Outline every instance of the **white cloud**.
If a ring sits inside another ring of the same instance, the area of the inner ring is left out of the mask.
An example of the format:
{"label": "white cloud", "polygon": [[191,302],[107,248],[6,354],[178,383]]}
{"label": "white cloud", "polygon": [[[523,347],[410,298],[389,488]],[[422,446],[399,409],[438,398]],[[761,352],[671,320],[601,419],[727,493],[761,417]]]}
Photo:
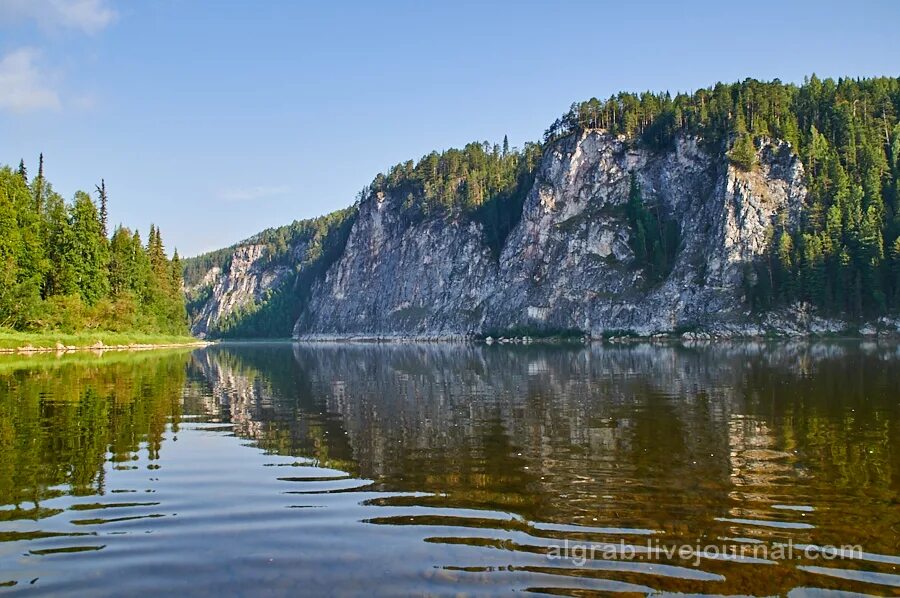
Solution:
{"label": "white cloud", "polygon": [[40,70],[36,62],[38,53],[30,48],[22,48],[9,53],[0,59],[0,109],[6,109],[15,112],[24,112],[43,109],[59,109],[61,105],[58,93],[50,84],[49,76]]}
{"label": "white cloud", "polygon": [[286,194],[291,190],[286,186],[255,186],[257,187],[231,189],[220,191],[218,195],[222,200],[229,201],[249,201],[263,199]]}
{"label": "white cloud", "polygon": [[35,21],[41,26],[47,28],[61,27],[81,30],[87,33],[94,33],[103,29],[111,23],[117,16],[115,10],[111,8],[106,0],[0,0],[0,19],[7,20],[15,20],[30,19]]}

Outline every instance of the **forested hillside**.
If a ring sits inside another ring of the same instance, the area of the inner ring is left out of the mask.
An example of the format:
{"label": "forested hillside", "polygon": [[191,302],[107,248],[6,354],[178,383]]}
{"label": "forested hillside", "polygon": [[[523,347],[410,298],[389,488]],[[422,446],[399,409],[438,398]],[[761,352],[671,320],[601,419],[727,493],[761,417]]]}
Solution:
{"label": "forested hillside", "polygon": [[[553,174],[545,169],[593,134],[621,144],[620,155],[601,160],[587,176],[598,183],[575,200],[604,203],[608,193],[623,195],[615,182],[637,164],[644,171],[631,173],[628,195],[588,217],[579,238],[570,238],[566,251],[545,259],[561,264],[587,246],[600,248],[622,233],[632,257],[605,258],[608,271],[628,264],[620,279],[636,280],[627,290],[650,295],[664,286],[685,248],[685,226],[698,215],[672,212],[671,207],[682,202],[677,196],[663,202],[648,163],[657,158],[663,162],[688,144],[703,154],[683,157],[687,162],[667,166],[676,170],[709,159],[707,178],[720,186],[702,189],[710,198],[729,193],[727,181],[743,180],[754,202],[734,209],[757,211],[769,200],[762,187],[797,183],[797,196],[777,194],[793,207],[766,213],[759,239],[744,247],[746,259],[739,256],[737,302],[759,316],[791,306],[812,306],[816,316],[849,323],[865,321],[900,310],[900,78],[822,80],[813,75],[799,85],[751,80],[718,84],[690,93],[619,93],[607,99],[576,103],[547,129],[541,142],[512,149],[504,137],[503,143],[477,142],[403,162],[376,176],[358,197],[354,208],[365,214],[353,252],[373,252],[372,262],[351,275],[369,277],[381,269],[412,278],[391,308],[381,305],[384,295],[365,304],[367,281],[360,281],[357,313],[348,306],[345,317],[387,311],[409,319],[435,310],[435,322],[453,322],[446,306],[426,302],[425,272],[407,273],[391,268],[421,268],[450,258],[436,249],[413,266],[417,235],[440,237],[439,230],[453,228],[442,243],[463,243],[462,231],[476,235],[474,254],[458,247],[467,257],[450,278],[432,282],[439,288],[461,276],[474,276],[470,289],[486,283],[474,273],[481,267],[502,272],[515,267],[501,257],[523,215],[523,206],[532,193],[553,195],[547,211],[579,181],[548,183]],[[211,335],[286,335],[288,321],[298,313],[315,279],[292,277],[293,284],[251,299],[242,289],[240,275],[232,275],[228,286],[191,296],[197,314],[212,300],[221,321],[208,317]],[[292,247],[307,238],[284,226],[232,247],[190,260],[184,276],[191,286],[214,267],[226,273],[232,256],[250,244],[264,243],[263,260],[252,263],[254,280],[281,280],[275,271],[295,258]],[[316,262],[315,278],[321,281],[333,262],[349,269],[335,270],[331,293],[342,297],[354,260],[336,253],[352,235],[350,218],[342,223],[328,259]],[[533,238],[526,254],[548,238],[582,226],[581,220],[570,220]],[[712,254],[692,257],[693,289],[705,286],[704,260],[716,258]],[[593,230],[620,212],[622,219],[602,242],[590,239]],[[477,313],[487,304],[448,299],[450,305]],[[620,296],[588,287],[598,306]],[[476,256],[480,248],[489,248],[494,265],[481,265]],[[714,219],[718,206],[701,224],[709,228],[723,225]],[[796,174],[784,171],[796,158],[800,161]],[[394,227],[391,240],[383,238],[385,226]],[[396,249],[396,264],[382,254]],[[539,286],[544,279],[526,273]],[[599,160],[579,153],[579,160]],[[659,181],[678,176],[674,170]],[[323,298],[316,310],[329,305]]]}
{"label": "forested hillside", "polygon": [[108,197],[104,181],[96,187],[97,202],[87,192],[79,191],[69,203],[55,192],[45,175],[42,156],[36,176],[30,178],[23,160],[15,170],[7,166],[0,169],[0,328],[28,331],[51,331],[74,332],[86,330],[181,334],[188,333],[182,288],[182,267],[176,251],[171,260],[167,256],[159,229],[151,226],[145,243],[137,232],[119,225],[109,236],[107,211]]}
{"label": "forested hillside", "polygon": [[[485,143],[471,143],[463,149],[429,154],[416,163],[408,161],[375,178],[371,189],[407,193],[410,212],[427,215],[450,210],[476,215],[485,225],[489,242],[495,250],[518,219],[524,195],[529,190],[542,148],[567,136],[591,129],[602,129],[658,151],[672,148],[678,135],[695,135],[712,154],[722,154],[743,170],[755,169],[756,146],[770,137],[787,141],[804,163],[810,195],[802,223],[792,228],[785,219],[773,223],[767,258],[751,266],[746,273],[747,298],[754,309],[763,310],[800,300],[812,303],[827,314],[858,318],[900,307],[900,78],[821,80],[814,75],[800,85],[750,80],[731,84],[720,83],[693,93],[619,93],[604,101],[595,98],[575,104],[546,130],[542,144],[527,144],[523,152]],[[651,215],[638,203],[629,202],[630,220],[640,240],[635,248],[640,262],[658,276],[677,249],[676,232],[658,223],[659,215]]]}
{"label": "forested hillside", "polygon": [[436,216],[462,216],[472,218],[482,224],[488,244],[497,256],[506,236],[518,220],[525,196],[532,187],[535,169],[541,158],[542,148],[540,144],[528,143],[521,150],[509,147],[508,140],[504,138],[502,145],[485,142],[468,143],[462,150],[452,149],[440,153],[432,152],[414,163],[412,160],[393,166],[386,175],[380,173],[360,196],[365,198],[372,192],[386,192],[405,197],[404,210],[408,219],[413,220]]}
{"label": "forested hillside", "polygon": [[[800,85],[750,80],[731,84],[719,83],[692,93],[619,93],[604,101],[594,98],[574,105],[545,131],[543,144],[527,144],[522,152],[486,143],[471,143],[463,149],[429,154],[416,163],[408,161],[375,178],[371,188],[407,194],[411,213],[426,215],[453,210],[474,215],[485,224],[487,239],[496,252],[520,214],[522,199],[529,189],[543,148],[567,136],[596,128],[624,136],[635,144],[660,151],[672,148],[678,135],[696,136],[711,154],[722,154],[743,170],[755,169],[756,146],[771,138],[787,141],[805,166],[809,198],[802,222],[793,227],[784,219],[773,223],[767,257],[747,269],[746,277],[747,300],[756,311],[800,301],[812,303],[826,314],[857,319],[900,307],[900,78],[819,80],[814,74]],[[677,251],[676,232],[658,222],[660,215],[650,215],[640,201],[629,203],[630,221],[639,240],[635,248],[638,259],[656,277]]]}
{"label": "forested hillside", "polygon": [[754,145],[769,137],[786,140],[799,155],[805,168],[809,197],[802,223],[793,229],[786,220],[773,223],[767,258],[747,270],[746,283],[748,299],[756,309],[765,309],[799,300],[810,302],[828,314],[858,318],[900,308],[900,126],[900,78],[819,80],[814,74],[801,85],[749,80],[739,83],[717,85],[688,94],[652,93],[620,93],[604,101],[595,98],[574,105],[544,133],[545,144],[585,129],[602,128],[658,150],[671,147],[677,134],[697,135],[712,152],[724,152],[734,164],[748,171],[756,167]]}
{"label": "forested hillside", "polygon": [[[239,244],[184,260],[184,273],[188,314],[192,322],[210,316],[210,312],[219,312],[221,308],[210,303],[216,293],[241,295],[247,289],[237,289],[229,285],[232,280],[252,277],[251,272],[278,272],[271,282],[262,284],[250,298],[236,303],[233,310],[216,316],[213,328],[201,332],[219,337],[269,337],[286,336],[303,307],[314,282],[321,277],[341,254],[357,212],[354,206],[317,218],[295,221],[289,225],[265,230]],[[233,256],[243,246],[259,247],[258,257],[252,260],[252,264],[242,263],[236,267],[246,269],[233,272]]]}
{"label": "forested hillside", "polygon": [[[408,160],[375,177],[370,189],[407,195],[408,214],[419,217],[450,212],[472,215],[484,224],[487,240],[496,253],[518,218],[543,148],[567,136],[599,128],[655,150],[671,149],[678,135],[697,136],[711,154],[722,154],[743,170],[755,169],[756,146],[770,137],[787,141],[804,163],[810,194],[802,223],[794,228],[785,220],[772,223],[769,254],[746,272],[747,297],[753,308],[763,310],[800,300],[812,303],[826,314],[860,318],[900,306],[900,78],[821,80],[814,75],[800,85],[750,80],[731,84],[720,83],[693,93],[619,93],[604,101],[595,98],[575,104],[546,130],[542,144],[527,144],[523,151],[510,150],[507,144],[472,143],[462,149],[428,154],[416,163]],[[639,261],[657,272],[673,259],[676,233],[666,226],[651,225],[640,201],[629,205],[631,223],[640,239],[637,250]]]}

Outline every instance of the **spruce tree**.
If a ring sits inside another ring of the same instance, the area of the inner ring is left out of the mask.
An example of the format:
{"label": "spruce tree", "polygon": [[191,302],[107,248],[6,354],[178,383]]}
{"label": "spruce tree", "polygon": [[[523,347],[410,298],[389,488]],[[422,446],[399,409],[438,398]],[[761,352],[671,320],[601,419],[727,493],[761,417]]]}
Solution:
{"label": "spruce tree", "polygon": [[39,164],[37,177],[35,178],[34,185],[35,204],[38,213],[42,213],[44,209],[44,194],[45,190],[44,177],[44,159],[42,151],[39,155]]}
{"label": "spruce tree", "polygon": [[110,292],[115,296],[120,296],[135,290],[135,259],[132,233],[126,227],[118,226],[115,230],[110,241],[109,258],[109,278]]}
{"label": "spruce tree", "polygon": [[142,306],[148,305],[151,300],[152,282],[152,270],[148,254],[143,245],[139,232],[135,230],[132,237],[132,247],[133,271],[131,284],[132,290],[137,296]]}
{"label": "spruce tree", "polygon": [[19,165],[16,172],[27,185],[28,182],[27,169],[23,159],[20,159]]}
{"label": "spruce tree", "polygon": [[101,178],[101,184],[96,186],[96,190],[100,201],[100,209],[99,213],[102,230],[102,234],[104,238],[108,238],[108,199],[105,184],[105,180]]}

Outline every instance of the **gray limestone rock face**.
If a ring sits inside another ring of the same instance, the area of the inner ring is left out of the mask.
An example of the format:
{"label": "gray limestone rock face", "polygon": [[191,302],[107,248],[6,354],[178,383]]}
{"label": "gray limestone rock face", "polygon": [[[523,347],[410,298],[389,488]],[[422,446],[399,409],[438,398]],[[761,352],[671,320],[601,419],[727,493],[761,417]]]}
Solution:
{"label": "gray limestone rock face", "polygon": [[[402,207],[407,199],[376,191],[361,199],[358,215],[341,254],[308,288],[306,301],[292,331],[294,337],[319,339],[357,337],[447,338],[507,330],[577,330],[594,336],[613,330],[627,330],[642,334],[697,328],[753,334],[776,324],[753,322],[742,295],[747,267],[768,248],[773,223],[797,224],[807,198],[802,165],[787,143],[762,138],[757,144],[758,166],[749,173],[706,151],[698,139],[680,136],[669,150],[655,152],[597,129],[556,141],[546,149],[518,221],[495,256],[478,221],[461,213],[409,220]],[[261,300],[267,291],[294,281],[291,267],[265,267],[259,246],[247,245],[236,248],[228,273],[209,271],[213,291],[194,321],[194,333],[203,334],[239,306]],[[625,212],[632,172],[640,186],[645,205],[673,220],[681,240],[670,272],[661,280],[650,280],[635,259],[630,242],[632,231]]]}

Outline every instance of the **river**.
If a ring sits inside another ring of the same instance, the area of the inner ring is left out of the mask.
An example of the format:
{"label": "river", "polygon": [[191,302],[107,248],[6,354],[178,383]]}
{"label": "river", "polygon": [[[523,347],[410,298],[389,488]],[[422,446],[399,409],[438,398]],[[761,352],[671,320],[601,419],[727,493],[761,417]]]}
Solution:
{"label": "river", "polygon": [[109,595],[494,595],[522,591],[569,595],[613,592],[819,596],[852,592],[891,596],[900,593],[900,353],[897,344],[860,341],[802,342],[775,341],[754,343],[504,346],[453,344],[348,344],[232,343],[195,350],[0,358],[0,594]]}

